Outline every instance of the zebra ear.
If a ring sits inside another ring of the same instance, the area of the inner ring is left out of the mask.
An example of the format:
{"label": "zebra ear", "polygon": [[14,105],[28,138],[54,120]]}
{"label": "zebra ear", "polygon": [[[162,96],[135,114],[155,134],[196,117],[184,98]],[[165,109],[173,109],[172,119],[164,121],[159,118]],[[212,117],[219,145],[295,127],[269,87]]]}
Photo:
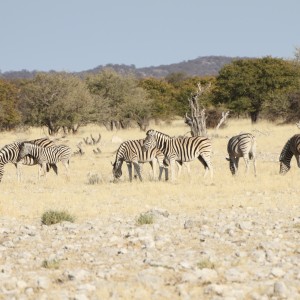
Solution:
{"label": "zebra ear", "polygon": [[228,161],[230,161],[230,158],[226,157],[225,159]]}

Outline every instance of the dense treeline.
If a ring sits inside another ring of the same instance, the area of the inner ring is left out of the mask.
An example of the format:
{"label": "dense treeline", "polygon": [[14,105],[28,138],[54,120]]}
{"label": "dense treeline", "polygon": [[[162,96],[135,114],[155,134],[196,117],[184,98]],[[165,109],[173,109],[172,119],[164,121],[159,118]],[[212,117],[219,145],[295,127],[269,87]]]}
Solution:
{"label": "dense treeline", "polygon": [[110,69],[104,69],[98,73],[81,77],[72,74],[52,72],[48,73],[38,73],[31,79],[0,79],[0,130],[10,130],[17,127],[34,126],[47,126],[50,135],[60,131],[76,133],[81,126],[91,122],[105,125],[107,129],[124,128],[131,126],[139,126],[143,131],[147,128],[150,120],[171,120],[177,116],[183,117],[189,109],[189,104],[188,100],[195,91],[198,83],[205,85],[210,84],[210,91],[200,98],[202,108],[206,108],[207,112],[214,112],[213,119],[221,111],[230,110],[232,116],[249,116],[254,123],[260,118],[266,118],[272,120],[279,119],[286,122],[298,121],[300,117],[300,65],[297,54],[295,60],[289,61],[277,58],[268,57],[253,59],[241,59],[235,60],[221,68],[218,75],[209,77],[189,76],[184,73],[173,73],[163,78],[150,77],[146,78],[139,78],[134,75],[122,74]]}

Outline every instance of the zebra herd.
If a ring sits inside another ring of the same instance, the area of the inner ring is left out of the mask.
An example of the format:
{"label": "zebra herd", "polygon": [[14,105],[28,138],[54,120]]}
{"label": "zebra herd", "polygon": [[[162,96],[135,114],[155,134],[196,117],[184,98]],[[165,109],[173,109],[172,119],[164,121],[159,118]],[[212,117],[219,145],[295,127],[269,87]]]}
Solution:
{"label": "zebra herd", "polygon": [[[169,167],[171,171],[171,180],[175,180],[175,165],[177,164],[179,168],[179,173],[183,164],[198,159],[204,167],[205,171],[204,176],[209,172],[212,179],[213,177],[213,168],[211,160],[212,156],[212,144],[210,139],[206,137],[172,137],[164,133],[152,129],[147,131],[145,139],[135,140],[131,140],[121,143],[116,153],[115,161],[113,164],[113,175],[114,179],[119,179],[122,175],[122,165],[124,161],[127,164],[130,182],[132,179],[132,165],[138,178],[142,181],[141,167],[141,163],[149,162],[153,170],[153,178],[156,179],[156,167],[158,162],[159,168],[159,173],[158,180],[161,180],[163,172],[165,171],[165,180],[169,180],[168,173]],[[19,181],[22,179],[21,165],[39,165],[39,172],[38,176],[44,175],[52,169],[58,174],[57,163],[61,160],[66,170],[68,178],[69,176],[69,163],[71,155],[71,148],[64,145],[57,145],[52,141],[46,138],[41,138],[34,140],[9,144],[0,149],[0,183],[4,173],[4,165],[10,162],[16,166],[17,170],[17,177]],[[253,161],[255,177],[256,175],[256,138],[250,133],[242,133],[229,139],[227,147],[229,166],[232,175],[236,174],[238,170],[239,159],[242,157],[245,162],[247,173],[249,168],[250,160]],[[295,134],[285,144],[279,157],[280,167],[279,174],[286,174],[289,170],[292,157],[295,156],[299,169],[300,167],[300,134]]]}
{"label": "zebra herd", "polygon": [[[170,167],[171,171],[171,180],[175,180],[175,161],[180,165],[198,159],[204,167],[205,170],[204,177],[209,170],[211,178],[213,178],[213,168],[211,160],[212,156],[212,144],[210,139],[206,137],[173,137],[158,131],[152,129],[147,131],[145,140],[131,140],[122,143],[117,151],[115,161],[113,164],[113,175],[115,179],[119,179],[122,174],[121,168],[124,160],[128,167],[130,182],[132,179],[132,164],[140,180],[142,181],[141,170],[141,163],[150,162],[155,175],[155,170],[154,165],[158,162],[160,169],[158,180],[161,180],[162,170]],[[238,169],[239,159],[243,157],[246,167],[246,172],[248,172],[251,159],[253,161],[254,171],[256,177],[256,140],[254,135],[250,133],[242,133],[229,139],[227,147],[229,166],[232,175],[236,175]],[[295,155],[299,169],[300,167],[300,134],[296,134],[287,141],[280,155],[280,169],[279,173],[283,175],[290,169],[290,162],[293,155]],[[166,180],[168,179],[166,174]]]}
{"label": "zebra herd", "polygon": [[14,164],[17,169],[17,177],[20,182],[22,178],[21,164],[30,166],[38,164],[39,166],[39,177],[46,174],[52,168],[56,174],[58,173],[57,164],[60,160],[64,165],[68,174],[68,168],[69,162],[71,155],[71,151],[70,147],[62,145],[57,146],[54,142],[46,138],[42,138],[23,142],[15,142],[7,145],[0,149],[0,183],[2,179],[4,172],[4,165],[10,162]]}

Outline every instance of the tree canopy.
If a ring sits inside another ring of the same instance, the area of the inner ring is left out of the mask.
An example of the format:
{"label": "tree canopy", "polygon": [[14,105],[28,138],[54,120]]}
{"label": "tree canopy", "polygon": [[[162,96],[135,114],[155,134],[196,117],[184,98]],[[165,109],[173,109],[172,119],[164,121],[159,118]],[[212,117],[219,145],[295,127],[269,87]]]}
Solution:
{"label": "tree canopy", "polygon": [[239,113],[244,110],[250,114],[252,122],[256,122],[260,112],[262,111],[263,105],[266,100],[272,98],[272,96],[283,91],[287,91],[297,85],[298,81],[298,71],[292,63],[278,58],[265,57],[261,59],[242,59],[234,61],[230,64],[222,68],[216,79],[216,84],[214,92],[214,103],[226,103],[229,108]]}

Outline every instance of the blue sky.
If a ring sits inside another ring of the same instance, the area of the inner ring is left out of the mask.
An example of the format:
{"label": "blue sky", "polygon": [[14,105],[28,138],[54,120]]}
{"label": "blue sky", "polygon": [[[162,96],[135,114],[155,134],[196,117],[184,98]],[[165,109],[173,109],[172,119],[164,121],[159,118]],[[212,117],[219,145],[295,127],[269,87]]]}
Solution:
{"label": "blue sky", "polygon": [[0,72],[23,70],[21,69],[44,71],[52,70],[69,72],[86,70],[111,63],[116,64],[133,64],[137,67],[157,66],[163,64],[169,64],[197,58],[197,57],[214,55],[248,57],[261,57],[269,55],[274,57],[293,58],[296,47],[300,47],[300,0],[294,0],[146,0],[5,0],[0,2]]}

